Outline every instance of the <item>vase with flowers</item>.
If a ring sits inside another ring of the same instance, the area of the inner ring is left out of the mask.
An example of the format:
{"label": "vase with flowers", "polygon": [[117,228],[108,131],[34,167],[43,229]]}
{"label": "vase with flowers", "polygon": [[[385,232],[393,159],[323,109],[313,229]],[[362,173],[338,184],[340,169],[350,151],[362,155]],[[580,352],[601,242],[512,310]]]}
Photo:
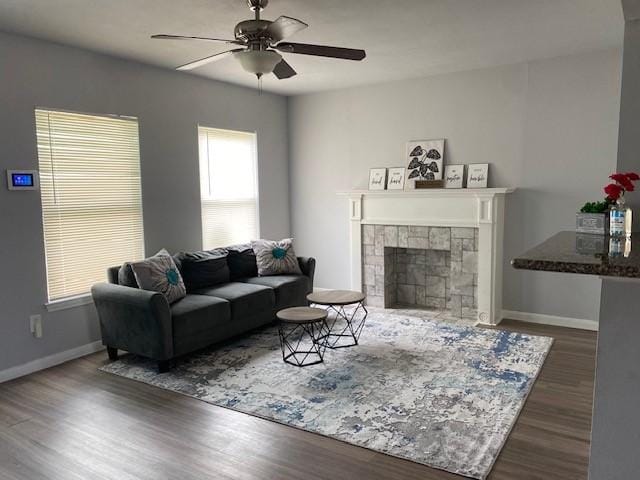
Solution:
{"label": "vase with flowers", "polygon": [[627,237],[631,235],[632,225],[632,212],[630,208],[625,205],[625,193],[634,191],[635,187],[634,182],[638,181],[640,177],[637,173],[631,172],[629,173],[615,173],[609,177],[615,182],[607,185],[604,189],[606,196],[606,201],[610,203],[609,214],[609,232],[612,237]]}
{"label": "vase with flowers", "polygon": [[629,173],[615,173],[609,177],[613,182],[604,187],[605,198],[601,201],[585,203],[576,217],[576,231],[580,233],[586,233],[604,235],[609,234],[615,236],[629,236],[631,231],[632,217],[631,210],[625,206],[625,193],[634,191],[634,184],[640,177],[637,173],[631,172]]}

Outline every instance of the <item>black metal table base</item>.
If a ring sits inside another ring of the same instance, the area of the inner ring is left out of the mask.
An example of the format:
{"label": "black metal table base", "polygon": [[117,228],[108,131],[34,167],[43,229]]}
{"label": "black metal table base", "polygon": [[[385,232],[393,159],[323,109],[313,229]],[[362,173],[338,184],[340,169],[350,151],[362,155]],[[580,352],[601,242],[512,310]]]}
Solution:
{"label": "black metal table base", "polygon": [[302,367],[318,364],[324,362],[324,355],[326,347],[326,338],[329,332],[329,328],[325,320],[320,322],[305,324],[291,324],[284,322],[280,322],[279,327],[279,332],[280,344],[284,362],[295,366]]}
{"label": "black metal table base", "polygon": [[346,310],[344,305],[325,305],[328,313],[327,321],[328,329],[328,333],[326,336],[326,347],[332,349],[344,348],[358,345],[359,338],[361,334],[365,324],[368,312],[363,302],[358,302],[355,308],[350,312]]}

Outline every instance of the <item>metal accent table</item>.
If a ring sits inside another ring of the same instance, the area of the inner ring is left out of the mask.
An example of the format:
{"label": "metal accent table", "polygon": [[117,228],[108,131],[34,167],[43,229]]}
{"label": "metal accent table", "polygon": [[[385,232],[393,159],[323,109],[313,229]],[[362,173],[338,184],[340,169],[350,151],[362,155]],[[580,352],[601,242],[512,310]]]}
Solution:
{"label": "metal accent table", "polygon": [[[368,312],[364,304],[365,296],[362,292],[343,290],[325,290],[311,293],[307,295],[307,299],[311,304],[324,307],[329,315],[327,319],[328,329],[328,333],[326,336],[326,347],[332,349],[343,348],[358,345],[358,341],[365,324]],[[345,307],[355,305],[355,308],[351,311],[347,311]],[[348,339],[346,344],[342,341]]]}
{"label": "metal accent table", "polygon": [[327,311],[319,308],[301,307],[292,307],[277,312],[276,316],[280,321],[278,327],[280,344],[284,362],[295,366],[302,367],[322,363],[324,356],[329,328],[326,322],[327,316]]}

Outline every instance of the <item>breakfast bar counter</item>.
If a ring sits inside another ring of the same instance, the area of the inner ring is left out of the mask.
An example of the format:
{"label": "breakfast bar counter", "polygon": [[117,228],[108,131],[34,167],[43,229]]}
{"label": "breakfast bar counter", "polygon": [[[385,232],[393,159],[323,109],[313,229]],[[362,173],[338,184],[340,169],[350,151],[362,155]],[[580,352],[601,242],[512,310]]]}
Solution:
{"label": "breakfast bar counter", "polygon": [[618,239],[600,235],[578,233],[570,231],[564,231],[558,233],[539,245],[512,260],[513,267],[517,269],[545,271],[595,275],[603,277],[613,277],[640,278],[640,232],[634,235],[629,239]]}
{"label": "breakfast bar counter", "polygon": [[640,232],[632,235],[629,239],[571,232],[564,231],[559,233],[512,260],[512,266],[517,269],[595,275],[602,279],[597,356],[589,472],[589,480],[625,480],[638,477],[640,470],[640,456],[637,451],[640,441]]}

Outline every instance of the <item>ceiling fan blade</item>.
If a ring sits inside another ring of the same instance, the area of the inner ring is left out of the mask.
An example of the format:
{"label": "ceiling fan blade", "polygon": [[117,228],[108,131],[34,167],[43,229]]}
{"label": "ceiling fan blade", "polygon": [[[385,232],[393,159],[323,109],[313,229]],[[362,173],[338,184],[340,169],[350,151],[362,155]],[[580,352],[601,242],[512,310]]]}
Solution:
{"label": "ceiling fan blade", "polygon": [[366,53],[364,50],[318,45],[296,43],[282,42],[272,48],[285,52],[299,54],[327,57],[360,61],[366,57]]}
{"label": "ceiling fan blade", "polygon": [[285,79],[290,78],[298,74],[283,58],[276,66],[273,71],[274,75],[279,79]]}
{"label": "ceiling fan blade", "polygon": [[294,18],[285,16],[281,16],[270,24],[266,31],[274,43],[276,43],[308,27],[306,23]]}
{"label": "ceiling fan blade", "polygon": [[229,43],[236,44],[240,44],[242,43],[235,40],[221,39],[205,37],[191,36],[184,36],[163,34],[151,35],[151,39],[176,40],[196,40],[211,41]]}
{"label": "ceiling fan blade", "polygon": [[215,54],[180,66],[175,68],[176,70],[185,71],[194,69],[200,67],[209,63],[221,60],[227,57],[236,52],[242,51],[245,49],[241,48]]}

